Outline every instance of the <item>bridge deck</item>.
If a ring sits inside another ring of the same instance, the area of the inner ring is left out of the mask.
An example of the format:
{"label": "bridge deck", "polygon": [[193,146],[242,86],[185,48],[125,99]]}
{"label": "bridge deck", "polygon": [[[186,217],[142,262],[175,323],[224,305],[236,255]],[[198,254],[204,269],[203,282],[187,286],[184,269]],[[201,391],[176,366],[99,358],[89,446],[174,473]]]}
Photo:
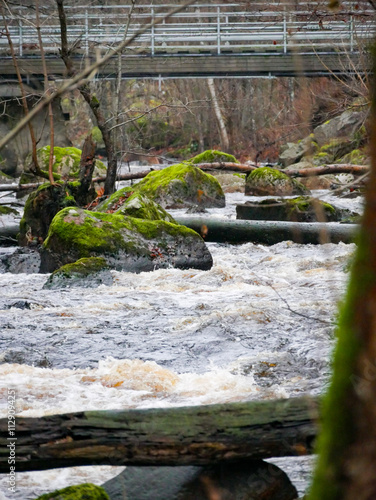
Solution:
{"label": "bridge deck", "polygon": [[[213,76],[226,77],[309,76],[329,76],[333,74],[342,75],[348,75],[355,72],[355,68],[362,73],[368,69],[361,55],[353,53],[344,58],[342,54],[326,53],[318,55],[312,54],[257,53],[255,54],[225,54],[219,55],[203,54],[195,56],[180,54],[168,57],[154,56],[122,56],[122,78],[129,78],[161,78],[204,77]],[[20,58],[19,65],[21,72],[25,79],[30,75],[39,79],[43,79],[42,63],[39,59],[31,58]],[[60,58],[47,58],[47,65],[48,73],[58,79],[62,78],[65,73],[65,67]],[[111,61],[99,70],[97,76],[111,78],[117,75],[118,58],[114,57]],[[1,60],[1,73],[4,79],[15,79],[13,62],[9,59]],[[94,61],[82,58],[77,60],[77,67]]]}
{"label": "bridge deck", "polygon": [[[270,76],[346,74],[357,71],[362,73],[367,70],[361,53],[373,37],[376,26],[375,13],[368,6],[368,2],[341,2],[342,10],[335,12],[325,9],[325,3],[319,5],[315,2],[293,2],[294,8],[285,8],[288,3],[277,0],[262,2],[255,1],[246,6],[238,3],[196,3],[167,19],[163,19],[173,5],[162,5],[136,6],[132,11],[130,5],[84,6],[68,6],[66,10],[68,21],[68,42],[79,66],[104,54],[125,39],[135,35],[140,28],[156,21],[160,24],[151,25],[123,51],[122,72],[124,78],[131,77]],[[24,76],[42,74],[34,10],[18,9],[11,16],[7,10],[6,18],[13,44]],[[44,50],[47,55],[48,71],[58,77],[64,76],[64,67],[58,56],[60,41],[60,28],[56,12],[45,9],[41,17],[41,33]],[[15,77],[6,36],[1,36],[0,41],[0,74],[7,79]],[[117,73],[116,57],[99,73],[108,77]]]}

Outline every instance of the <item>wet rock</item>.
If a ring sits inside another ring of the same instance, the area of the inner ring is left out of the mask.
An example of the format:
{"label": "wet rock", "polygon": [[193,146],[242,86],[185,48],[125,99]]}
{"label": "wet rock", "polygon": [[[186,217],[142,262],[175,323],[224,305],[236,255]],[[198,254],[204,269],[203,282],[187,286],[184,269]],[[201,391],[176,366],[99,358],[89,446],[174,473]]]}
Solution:
{"label": "wet rock", "polygon": [[75,262],[83,257],[101,257],[105,258],[110,268],[132,272],[151,271],[155,269],[169,267],[184,268],[210,269],[212,265],[212,257],[203,240],[196,232],[183,226],[162,221],[149,221],[123,216],[119,214],[109,214],[74,208],[66,208],[58,213],[52,221],[48,235],[41,249],[41,272],[52,272],[64,265]]}
{"label": "wet rock", "polygon": [[162,170],[150,172],[142,181],[132,186],[132,190],[146,196],[159,204],[164,208],[182,208],[194,205],[198,205],[206,208],[211,207],[225,207],[225,197],[222,189],[216,178],[204,172],[200,169],[188,163],[176,164]]}
{"label": "wet rock", "polygon": [[310,191],[299,182],[278,170],[268,167],[263,167],[253,170],[247,177],[245,187],[245,194],[253,196],[264,196],[272,195],[284,196],[306,194]]}
{"label": "wet rock", "polygon": [[70,486],[50,493],[44,494],[40,496],[34,500],[89,500],[110,500],[110,498],[103,488],[89,483],[79,485],[75,486]]}
{"label": "wet rock", "polygon": [[72,264],[66,264],[52,273],[45,284],[43,288],[48,289],[55,289],[71,287],[78,287],[91,288],[96,287],[102,284],[109,286],[113,284],[113,279],[105,259],[97,257],[92,257],[90,258],[82,258]]}
{"label": "wet rock", "polygon": [[300,161],[304,157],[312,155],[317,149],[317,144],[314,142],[313,134],[296,143],[290,143],[288,148],[283,151],[279,157],[279,162],[285,167],[291,165]]}
{"label": "wet rock", "polygon": [[[18,241],[21,246],[27,246],[41,244],[47,236],[50,224],[55,215],[63,208],[71,206],[77,206],[76,198],[78,198],[80,182],[72,182],[64,183],[61,180],[54,185],[47,183],[43,184],[35,191],[30,194],[25,204],[24,213],[20,223],[20,231]],[[94,190],[90,190],[85,200],[86,202],[95,198],[96,194]]]}
{"label": "wet rock", "polygon": [[346,217],[354,216],[349,210],[339,209],[325,202],[307,197],[300,197],[296,198],[283,200],[273,199],[263,200],[259,202],[247,202],[244,204],[240,204],[236,206],[237,219],[248,220],[271,220],[282,221],[305,222],[328,222],[339,221]]}
{"label": "wet rock", "polygon": [[239,163],[237,159],[232,155],[216,150],[207,150],[197,155],[188,161],[193,164],[205,163],[226,162],[235,163]]}
{"label": "wet rock", "polygon": [[40,264],[40,257],[39,253],[36,249],[22,248],[17,248],[10,253],[6,253],[0,254],[0,272],[3,273],[9,272],[14,274],[27,273],[25,274],[37,273],[39,272]]}
{"label": "wet rock", "polygon": [[352,140],[356,134],[362,134],[362,130],[365,132],[363,125],[365,116],[364,113],[350,110],[346,110],[344,113],[334,118],[315,128],[313,132],[319,147],[321,147],[335,139],[341,139]]}
{"label": "wet rock", "polygon": [[126,187],[114,193],[106,200],[98,205],[95,210],[99,212],[116,213],[126,216],[134,217],[149,220],[162,220],[167,222],[176,223],[171,215],[158,204],[142,194],[133,192],[132,188]]}
{"label": "wet rock", "polygon": [[[80,160],[82,151],[80,149],[72,147],[54,147],[54,156],[53,171],[57,180],[63,178],[78,179],[80,168]],[[46,179],[35,175],[33,171],[33,164],[30,152],[26,159],[24,172],[21,177],[20,184],[22,184],[45,181]],[[50,151],[50,146],[45,146],[37,150],[37,156],[40,168],[48,176],[49,159]],[[96,159],[93,177],[105,175],[107,170],[102,161]]]}
{"label": "wet rock", "polygon": [[111,500],[122,500],[126,497],[130,500],[175,500],[209,500],[217,497],[223,500],[292,500],[297,498],[297,491],[283,471],[274,465],[258,460],[244,460],[244,461],[208,467],[197,467],[193,466],[179,467],[128,467],[116,477],[105,483],[103,487],[109,494]]}

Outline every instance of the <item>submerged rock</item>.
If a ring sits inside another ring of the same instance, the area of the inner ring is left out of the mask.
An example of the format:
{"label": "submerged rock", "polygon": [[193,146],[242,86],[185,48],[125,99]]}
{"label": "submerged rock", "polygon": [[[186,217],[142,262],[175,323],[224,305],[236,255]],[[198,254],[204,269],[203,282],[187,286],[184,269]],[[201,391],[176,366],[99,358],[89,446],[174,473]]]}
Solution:
{"label": "submerged rock", "polygon": [[219,183],[215,177],[188,163],[173,165],[162,170],[150,172],[144,179],[132,187],[133,191],[146,196],[159,204],[164,208],[182,208],[197,205],[207,208],[212,207],[225,207],[225,196]]}
{"label": "submerged rock", "polygon": [[110,498],[103,488],[89,483],[79,485],[75,486],[70,486],[50,493],[44,494],[40,496],[35,500],[100,500],[110,500]]}
{"label": "submerged rock", "polygon": [[306,194],[310,191],[299,182],[283,173],[270,167],[264,167],[253,170],[247,177],[245,187],[245,195],[262,196],[275,195],[284,196]]}
{"label": "submerged rock", "polygon": [[98,286],[102,284],[110,286],[113,282],[113,279],[106,261],[104,258],[96,257],[89,258],[82,258],[72,264],[66,264],[52,273],[45,284],[43,288],[48,289],[55,289],[71,287],[79,287],[90,288]]}
{"label": "submerged rock", "polygon": [[336,208],[330,204],[322,201],[303,196],[296,198],[283,200],[273,199],[269,199],[258,202],[248,202],[244,204],[240,204],[236,206],[237,219],[248,220],[271,220],[282,221],[305,222],[328,222],[339,221],[345,217],[353,215],[350,211]]}
{"label": "submerged rock", "polygon": [[114,214],[94,212],[76,208],[66,208],[58,213],[52,221],[48,235],[41,249],[41,272],[52,272],[64,265],[75,262],[84,257],[96,256],[105,258],[111,269],[133,272],[151,271],[155,269],[169,267],[184,268],[210,269],[213,263],[212,257],[203,240],[196,232],[183,226],[162,221],[150,221]]}
{"label": "submerged rock", "polygon": [[134,500],[206,500],[210,498],[219,498],[223,500],[251,500],[255,499],[272,500],[293,500],[297,498],[297,492],[285,473],[275,465],[259,460],[243,460],[238,462],[205,467],[194,466],[160,467],[128,467],[116,477],[106,482],[103,486],[112,500],[122,500],[126,498]]}

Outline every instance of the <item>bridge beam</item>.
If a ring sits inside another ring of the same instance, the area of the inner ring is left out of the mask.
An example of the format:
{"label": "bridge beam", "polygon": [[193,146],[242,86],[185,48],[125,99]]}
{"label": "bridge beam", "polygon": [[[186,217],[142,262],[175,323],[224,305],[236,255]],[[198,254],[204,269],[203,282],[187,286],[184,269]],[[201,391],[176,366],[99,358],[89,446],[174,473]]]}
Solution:
{"label": "bridge beam", "polygon": [[[363,74],[371,68],[364,66],[364,58],[356,53],[341,54],[337,53],[304,54],[269,52],[271,53],[237,54],[223,54],[219,55],[207,54],[201,54],[191,55],[181,54],[150,56],[151,55],[122,56],[122,78],[154,78],[223,77],[280,77],[303,76],[310,77],[338,75],[347,76],[356,72]],[[19,58],[20,69],[24,77],[32,75],[37,78],[43,79],[42,62],[35,58]],[[47,59],[48,73],[58,79],[65,76],[65,67],[62,61],[57,57],[51,57]],[[98,72],[98,77],[116,77],[118,60],[115,56],[105,66],[100,68]],[[9,78],[14,76],[14,68],[11,59],[3,59],[1,63],[2,67],[2,75]],[[83,61],[77,60],[77,67]]]}

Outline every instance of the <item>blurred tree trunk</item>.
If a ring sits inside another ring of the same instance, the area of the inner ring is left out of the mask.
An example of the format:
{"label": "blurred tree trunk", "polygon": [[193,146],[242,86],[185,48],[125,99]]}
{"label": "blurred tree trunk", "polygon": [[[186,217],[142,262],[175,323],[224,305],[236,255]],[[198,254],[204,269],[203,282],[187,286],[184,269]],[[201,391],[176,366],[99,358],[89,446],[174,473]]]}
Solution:
{"label": "blurred tree trunk", "polygon": [[217,97],[213,78],[207,78],[207,82],[213,105],[214,110],[217,121],[221,139],[221,148],[225,151],[229,151],[229,140],[225,122],[221,111]]}
{"label": "blurred tree trunk", "polygon": [[308,500],[374,500],[376,496],[376,129],[375,80],[373,86],[373,102],[371,116],[371,133],[370,140],[372,159],[372,166],[367,188],[365,209],[346,299],[342,307],[338,328],[338,343],[334,357],[333,376],[330,388],[326,397],[323,413],[323,429],[318,442],[319,460]]}

